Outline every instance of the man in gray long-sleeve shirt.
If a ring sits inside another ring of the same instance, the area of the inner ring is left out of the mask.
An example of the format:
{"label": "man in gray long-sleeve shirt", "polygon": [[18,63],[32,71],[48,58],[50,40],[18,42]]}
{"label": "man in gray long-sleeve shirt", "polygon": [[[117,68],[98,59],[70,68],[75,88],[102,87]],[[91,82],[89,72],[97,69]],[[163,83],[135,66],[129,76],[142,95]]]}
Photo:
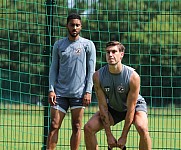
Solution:
{"label": "man in gray long-sleeve shirt", "polygon": [[49,94],[48,99],[51,106],[51,120],[50,131],[47,140],[47,150],[54,150],[58,141],[58,132],[61,126],[61,124],[69,107],[70,107],[71,111],[72,121],[72,134],[71,138],[70,143],[71,150],[78,150],[80,141],[81,131],[81,124],[85,106],[88,106],[91,102],[91,96],[93,83],[92,76],[95,70],[96,58],[96,51],[93,42],[89,40],[79,36],[81,29],[82,29],[81,18],[78,14],[72,14],[68,15],[67,22],[67,28],[69,33],[68,37],[66,37],[60,40],[56,41],[53,47],[52,57],[52,61],[49,74]]}

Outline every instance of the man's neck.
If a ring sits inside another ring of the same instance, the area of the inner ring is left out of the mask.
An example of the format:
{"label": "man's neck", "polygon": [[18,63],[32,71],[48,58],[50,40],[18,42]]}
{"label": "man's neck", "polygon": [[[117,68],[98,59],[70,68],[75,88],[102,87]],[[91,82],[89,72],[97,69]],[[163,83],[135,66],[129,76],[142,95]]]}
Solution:
{"label": "man's neck", "polygon": [[77,41],[78,40],[80,36],[78,35],[75,37],[73,37],[69,35],[68,38],[70,41]]}
{"label": "man's neck", "polygon": [[123,66],[121,62],[118,63],[114,65],[108,65],[109,67],[109,72],[113,74],[117,74],[121,72],[122,70],[122,66]]}

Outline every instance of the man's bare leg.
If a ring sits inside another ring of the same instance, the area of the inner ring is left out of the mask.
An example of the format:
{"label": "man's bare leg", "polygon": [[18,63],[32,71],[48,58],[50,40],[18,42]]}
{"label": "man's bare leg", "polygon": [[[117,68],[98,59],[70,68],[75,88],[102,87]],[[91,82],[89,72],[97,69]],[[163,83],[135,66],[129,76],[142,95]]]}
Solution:
{"label": "man's bare leg", "polygon": [[84,112],[84,109],[82,108],[77,108],[72,110],[71,109],[72,119],[72,135],[70,139],[70,142],[71,150],[78,150],[79,148],[81,138],[81,134],[82,120]]}
{"label": "man's bare leg", "polygon": [[50,150],[54,150],[57,144],[58,140],[58,135],[59,129],[62,123],[63,119],[65,116],[66,115],[62,112],[53,108],[51,108],[51,122],[50,129],[47,140],[47,148],[45,149]]}
{"label": "man's bare leg", "polygon": [[84,139],[85,137],[86,150],[98,150],[98,145],[96,135],[96,133],[102,129],[103,129],[103,127],[102,122],[98,111],[95,115],[93,115],[91,119],[85,124],[84,129]]}

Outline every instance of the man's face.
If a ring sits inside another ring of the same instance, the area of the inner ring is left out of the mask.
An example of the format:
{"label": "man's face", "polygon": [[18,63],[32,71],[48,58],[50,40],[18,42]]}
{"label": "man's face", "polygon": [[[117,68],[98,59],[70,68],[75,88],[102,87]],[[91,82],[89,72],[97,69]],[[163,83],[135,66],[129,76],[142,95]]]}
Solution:
{"label": "man's face", "polygon": [[78,19],[72,19],[68,22],[67,27],[68,31],[70,36],[74,38],[75,38],[79,35],[82,28],[82,25],[80,20]]}
{"label": "man's face", "polygon": [[121,61],[123,56],[124,56],[124,52],[120,52],[117,46],[110,46],[106,48],[106,59],[109,65],[115,65]]}

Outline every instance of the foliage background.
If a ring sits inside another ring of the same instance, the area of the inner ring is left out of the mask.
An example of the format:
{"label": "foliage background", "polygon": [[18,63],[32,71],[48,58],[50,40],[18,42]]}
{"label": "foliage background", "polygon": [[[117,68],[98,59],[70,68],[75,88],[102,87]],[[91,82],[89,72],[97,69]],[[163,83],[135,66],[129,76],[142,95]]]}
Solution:
{"label": "foliage background", "polygon": [[[47,100],[48,82],[48,73],[51,60],[51,53],[52,47],[55,41],[67,35],[67,31],[65,27],[67,15],[71,12],[77,12],[82,16],[83,29],[80,36],[90,39],[95,43],[97,51],[97,59],[96,70],[105,64],[105,45],[107,41],[113,40],[117,40],[125,45],[126,51],[123,63],[134,67],[141,77],[141,93],[145,98],[148,104],[149,110],[150,127],[155,149],[159,149],[174,147],[175,149],[180,148],[179,139],[181,121],[180,115],[181,97],[181,26],[181,0],[83,0],[9,0],[0,0],[0,107],[0,127],[2,135],[0,139],[0,146],[3,142],[3,149],[8,142],[15,144],[16,140],[27,144],[26,138],[29,134],[25,128],[27,127],[39,136],[35,141],[44,143],[41,137],[45,140],[47,134],[49,115]],[[97,101],[93,92],[93,101],[86,118],[88,119],[94,111],[92,108],[97,106]],[[66,127],[66,121],[63,133],[71,132]],[[22,139],[12,136],[20,134],[23,136]],[[165,146],[165,135],[169,136]],[[35,116],[36,124],[32,121]],[[132,137],[135,137],[134,132],[131,133]],[[22,128],[26,131],[16,130]],[[37,136],[31,133],[31,137]],[[8,129],[12,129],[12,131],[9,133]],[[37,133],[37,129],[42,131]],[[161,140],[161,145],[154,143],[159,143]],[[34,107],[35,103],[38,107]],[[131,145],[136,145],[132,142]]]}
{"label": "foliage background", "polygon": [[[77,12],[82,15],[83,27],[82,36],[94,41],[97,49],[97,70],[105,63],[105,56],[104,49],[106,41],[115,40],[121,41],[126,46],[126,54],[124,59],[124,63],[135,68],[137,72],[141,75],[142,83],[141,91],[146,98],[148,104],[155,106],[163,106],[172,103],[179,105],[181,95],[180,91],[181,79],[180,77],[181,73],[181,22],[180,1],[176,0],[169,1],[169,0],[152,1],[148,0],[130,1],[105,1],[101,0],[97,1],[93,0],[91,1],[79,0],[75,2],[63,0],[53,1],[51,20],[51,24],[47,25],[47,15],[46,6],[51,5],[41,0],[37,1],[31,0],[27,2],[23,0],[5,1],[1,1],[0,17],[1,31],[0,38],[1,50],[0,55],[1,61],[0,65],[1,69],[1,83],[3,90],[1,88],[2,98],[18,100],[22,96],[26,96],[21,100],[26,101],[30,95],[34,101],[41,98],[36,96],[42,94],[42,80],[46,70],[44,56],[46,49],[46,40],[47,36],[51,36],[50,41],[51,47],[57,39],[67,36],[65,25],[68,12]],[[46,30],[47,26],[52,26],[51,27],[47,35]],[[45,54],[51,55],[51,50]],[[21,94],[18,93],[20,89]],[[45,61],[50,61],[50,59]]]}

